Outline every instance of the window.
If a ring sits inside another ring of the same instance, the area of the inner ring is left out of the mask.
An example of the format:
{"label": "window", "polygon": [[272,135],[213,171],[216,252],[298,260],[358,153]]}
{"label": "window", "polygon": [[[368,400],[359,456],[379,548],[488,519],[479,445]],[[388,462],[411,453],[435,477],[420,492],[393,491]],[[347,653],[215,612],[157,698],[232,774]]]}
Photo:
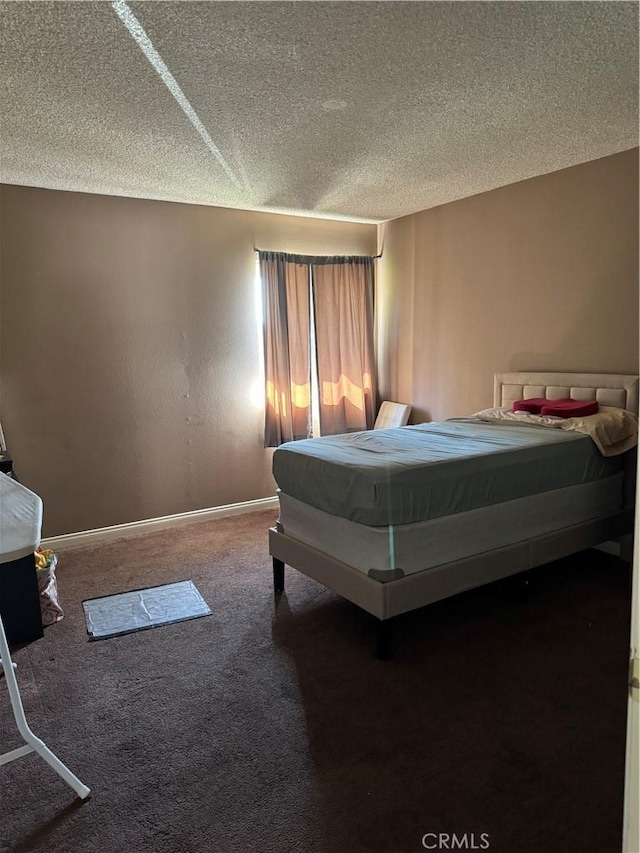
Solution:
{"label": "window", "polygon": [[260,251],[259,256],[262,296],[265,363],[265,446],[276,446],[286,441],[309,437],[320,432],[325,435],[372,428],[375,414],[375,375],[373,341],[373,259],[369,257],[312,257]]}

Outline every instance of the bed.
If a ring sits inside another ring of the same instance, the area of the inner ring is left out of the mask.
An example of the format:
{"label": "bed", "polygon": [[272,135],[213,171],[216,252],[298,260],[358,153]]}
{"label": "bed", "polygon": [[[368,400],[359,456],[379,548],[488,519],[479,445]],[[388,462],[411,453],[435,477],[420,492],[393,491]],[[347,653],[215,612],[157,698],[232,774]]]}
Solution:
{"label": "bed", "polygon": [[486,410],[484,416],[288,443],[275,450],[273,464],[280,506],[279,522],[269,530],[269,550],[273,560],[274,592],[283,592],[285,564],[313,578],[376,617],[376,647],[378,658],[391,656],[390,620],[397,615],[613,539],[628,542],[633,526],[635,451],[621,452],[619,447],[606,456],[596,437],[569,429],[549,429],[532,419],[516,419],[508,413],[515,401],[534,398],[596,400],[604,414],[637,413],[639,380],[637,375],[515,372],[494,376],[494,411]]}

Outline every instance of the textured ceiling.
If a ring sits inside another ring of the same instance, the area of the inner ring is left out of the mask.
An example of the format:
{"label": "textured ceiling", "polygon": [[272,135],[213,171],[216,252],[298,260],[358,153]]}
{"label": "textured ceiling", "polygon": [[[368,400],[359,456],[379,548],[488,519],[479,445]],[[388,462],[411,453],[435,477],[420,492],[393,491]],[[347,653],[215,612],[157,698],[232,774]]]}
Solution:
{"label": "textured ceiling", "polygon": [[631,148],[638,144],[638,4],[633,2],[152,2],[0,2],[1,179],[7,183],[226,206],[382,221]]}

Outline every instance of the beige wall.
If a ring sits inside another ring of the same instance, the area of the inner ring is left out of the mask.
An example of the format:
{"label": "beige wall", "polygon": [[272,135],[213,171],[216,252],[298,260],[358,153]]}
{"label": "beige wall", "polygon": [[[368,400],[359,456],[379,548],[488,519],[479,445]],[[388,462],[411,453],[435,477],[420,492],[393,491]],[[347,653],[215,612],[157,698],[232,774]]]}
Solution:
{"label": "beige wall", "polygon": [[263,413],[252,400],[258,378],[259,346],[255,294],[256,248],[320,254],[374,254],[376,246],[376,226],[170,203],[4,186],[1,193],[1,420],[20,480],[44,498],[44,535],[54,535],[274,495],[270,452],[262,448]]}
{"label": "beige wall", "polygon": [[[44,497],[46,536],[258,498],[273,494],[269,452],[262,448],[262,410],[252,402],[258,389],[259,342],[255,306],[255,247],[325,255],[375,252],[376,226],[169,203],[4,186],[0,194],[1,419],[21,480]],[[381,396],[414,404],[413,421],[464,415],[492,403],[492,375],[497,371],[525,369],[638,372],[638,154],[637,149],[392,221],[379,228],[378,344]]]}
{"label": "beige wall", "polygon": [[413,421],[463,416],[492,403],[492,373],[524,369],[638,373],[638,153],[635,149],[392,221],[381,228],[380,243],[385,249],[379,270],[379,303],[385,310],[379,318],[381,396],[414,404]]}

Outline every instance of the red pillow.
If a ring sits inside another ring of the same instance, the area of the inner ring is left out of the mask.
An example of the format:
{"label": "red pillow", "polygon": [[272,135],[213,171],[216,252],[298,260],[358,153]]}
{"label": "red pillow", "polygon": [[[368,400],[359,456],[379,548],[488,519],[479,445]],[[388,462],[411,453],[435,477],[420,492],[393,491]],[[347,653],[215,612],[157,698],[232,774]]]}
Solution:
{"label": "red pillow", "polygon": [[531,414],[540,414],[543,406],[549,404],[550,401],[545,398],[531,398],[523,400],[517,401],[513,403],[512,412],[520,411],[527,412]]}
{"label": "red pillow", "polygon": [[541,415],[546,415],[567,418],[592,415],[598,413],[599,405],[597,401],[588,401],[565,399],[546,401],[541,410]]}

